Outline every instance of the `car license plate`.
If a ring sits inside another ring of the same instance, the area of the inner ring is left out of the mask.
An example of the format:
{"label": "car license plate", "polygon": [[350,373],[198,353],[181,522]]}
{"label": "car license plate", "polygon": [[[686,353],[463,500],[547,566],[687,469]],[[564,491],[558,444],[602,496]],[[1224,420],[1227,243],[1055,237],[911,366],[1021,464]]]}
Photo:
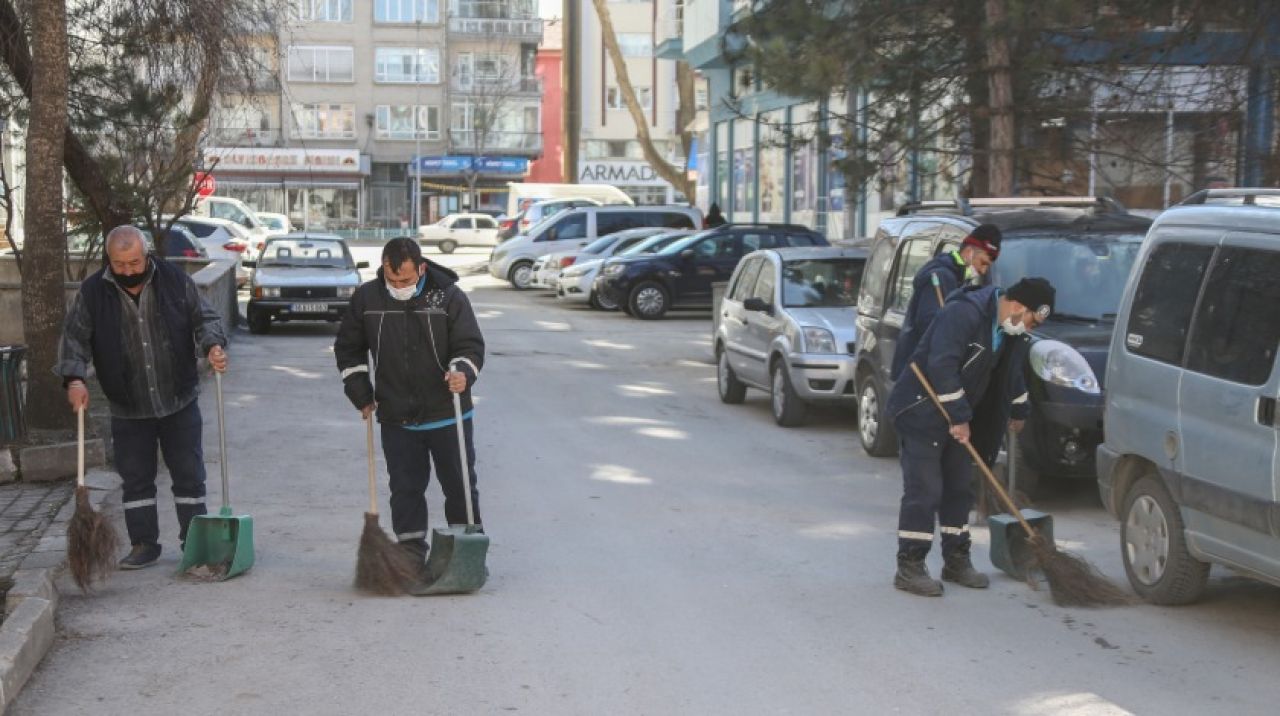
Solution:
{"label": "car license plate", "polygon": [[328,305],[324,303],[295,303],[290,306],[291,313],[327,313],[328,309]]}

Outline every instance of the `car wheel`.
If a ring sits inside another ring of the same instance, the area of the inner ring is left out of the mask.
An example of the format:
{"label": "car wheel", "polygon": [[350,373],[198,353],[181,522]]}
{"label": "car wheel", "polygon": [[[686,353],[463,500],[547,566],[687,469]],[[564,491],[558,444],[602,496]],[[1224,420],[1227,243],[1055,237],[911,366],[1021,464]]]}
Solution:
{"label": "car wheel", "polygon": [[1187,550],[1183,523],[1178,507],[1157,475],[1149,473],[1137,481],[1126,496],[1121,533],[1122,556],[1127,576],[1135,591],[1148,602],[1163,605],[1181,605],[1193,602],[1201,596],[1206,588],[1210,565],[1194,558]]}
{"label": "car wheel", "polygon": [[606,311],[615,311],[619,309],[619,303],[611,299],[599,292],[593,292],[590,299],[593,306],[598,309]]}
{"label": "car wheel", "polygon": [[249,309],[247,320],[251,334],[267,334],[270,329],[271,320],[269,315],[263,312]]}
{"label": "car wheel", "polygon": [[630,294],[629,303],[632,315],[642,319],[649,320],[659,319],[666,313],[668,306],[668,296],[666,291],[661,285],[651,281],[646,281],[635,287]]}
{"label": "car wheel", "polygon": [[733,372],[727,356],[727,350],[723,348],[718,350],[717,361],[717,379],[719,396],[722,402],[729,404],[740,404],[744,401],[746,392],[746,385],[739,380]]}
{"label": "car wheel", "polygon": [[450,240],[443,240],[438,247],[440,252],[444,254],[452,254],[457,247],[457,242]]}
{"label": "car wheel", "polygon": [[531,285],[534,277],[532,267],[532,262],[526,261],[519,261],[512,266],[508,274],[508,279],[514,288],[518,290],[527,290]]}
{"label": "car wheel", "polygon": [[790,380],[789,373],[784,360],[776,360],[771,372],[771,403],[772,411],[776,424],[785,427],[793,427],[801,425],[804,421],[807,410],[807,406],[795,391]]}
{"label": "car wheel", "polygon": [[897,454],[897,440],[891,423],[887,420],[883,410],[884,403],[874,379],[869,375],[864,375],[860,380],[858,386],[858,427],[861,444],[868,455],[876,457],[891,457]]}

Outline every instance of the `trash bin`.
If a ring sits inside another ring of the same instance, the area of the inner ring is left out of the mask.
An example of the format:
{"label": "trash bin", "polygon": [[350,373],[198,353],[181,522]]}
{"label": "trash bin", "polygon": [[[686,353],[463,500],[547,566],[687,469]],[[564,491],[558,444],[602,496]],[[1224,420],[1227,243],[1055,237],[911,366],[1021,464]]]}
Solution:
{"label": "trash bin", "polygon": [[26,437],[26,429],[24,405],[25,401],[25,346],[0,346],[0,446],[20,441]]}

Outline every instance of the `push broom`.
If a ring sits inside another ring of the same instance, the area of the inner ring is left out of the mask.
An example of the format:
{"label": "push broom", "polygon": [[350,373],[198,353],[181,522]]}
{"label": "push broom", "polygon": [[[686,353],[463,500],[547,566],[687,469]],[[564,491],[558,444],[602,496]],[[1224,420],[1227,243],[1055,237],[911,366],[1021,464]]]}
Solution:
{"label": "push broom", "polygon": [[[1131,596],[1102,575],[1096,568],[1081,557],[1058,549],[1055,543],[1045,538],[1031,527],[1017,506],[970,442],[964,440],[963,444],[995,493],[1025,531],[1033,562],[1044,574],[1054,602],[1060,606],[1074,606],[1081,607],[1121,605],[1131,603]],[[922,370],[913,362],[910,367],[951,428],[951,419]]]}
{"label": "push broom", "polygon": [[389,538],[379,524],[374,452],[373,419],[371,415],[365,418],[366,425],[369,502],[369,509],[364,516],[364,525],[359,545],[355,579],[356,588],[369,593],[387,596],[396,596],[405,594],[411,581],[418,577],[420,570],[408,552]]}
{"label": "push broom", "polygon": [[67,553],[68,565],[74,581],[83,592],[87,592],[94,582],[103,579],[114,569],[118,540],[114,526],[100,513],[95,511],[90,504],[88,489],[85,484],[85,466],[84,407],[77,407],[78,430],[77,479],[75,494],[75,509],[67,529]]}

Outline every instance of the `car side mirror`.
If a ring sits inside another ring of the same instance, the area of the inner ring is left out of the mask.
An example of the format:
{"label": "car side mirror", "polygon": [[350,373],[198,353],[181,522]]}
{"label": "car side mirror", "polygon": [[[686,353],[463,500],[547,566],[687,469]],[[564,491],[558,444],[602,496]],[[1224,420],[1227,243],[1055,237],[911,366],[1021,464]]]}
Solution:
{"label": "car side mirror", "polygon": [[357,269],[367,269],[370,265],[368,261],[359,261],[356,266]]}
{"label": "car side mirror", "polygon": [[248,268],[256,268],[257,260],[242,260],[241,263],[243,267]]}
{"label": "car side mirror", "polygon": [[692,259],[695,255],[695,250],[691,249],[686,249],[681,252],[681,257],[686,260]]}
{"label": "car side mirror", "polygon": [[760,312],[772,314],[772,306],[759,297],[750,297],[745,300],[743,305],[746,310],[756,312]]}

